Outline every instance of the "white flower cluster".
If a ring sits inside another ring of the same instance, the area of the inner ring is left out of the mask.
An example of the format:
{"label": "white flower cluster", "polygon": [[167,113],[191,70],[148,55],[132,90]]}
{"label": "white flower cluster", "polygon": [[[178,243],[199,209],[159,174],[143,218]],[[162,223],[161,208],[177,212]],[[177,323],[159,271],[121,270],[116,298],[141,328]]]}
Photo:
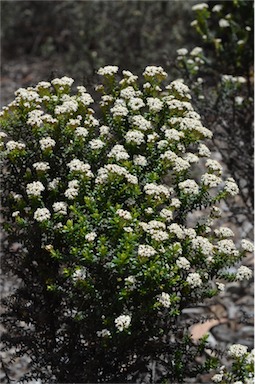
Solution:
{"label": "white flower cluster", "polygon": [[168,293],[164,292],[162,292],[158,297],[157,299],[162,306],[166,308],[169,308],[171,304],[170,295]]}
{"label": "white flower cluster", "polygon": [[65,76],[61,78],[56,78],[51,81],[52,85],[57,86],[64,87],[69,86],[67,87],[71,87],[74,81],[75,80],[66,76]]}
{"label": "white flower cluster", "polygon": [[99,68],[98,72],[96,72],[100,75],[105,76],[111,76],[117,73],[119,68],[117,67],[119,66],[106,65],[108,66],[106,66]]}
{"label": "white flower cluster", "polygon": [[69,96],[68,98],[64,98],[63,102],[61,105],[57,105],[55,108],[55,115],[67,114],[70,113],[75,112],[77,111],[79,106],[77,101],[73,98]]}
{"label": "white flower cluster", "polygon": [[235,276],[236,280],[240,281],[244,280],[248,280],[252,277],[253,273],[251,269],[245,266],[240,266],[237,271]]}
{"label": "white flower cluster", "polygon": [[207,146],[205,144],[201,143],[200,143],[198,147],[198,155],[202,157],[210,157],[211,153],[211,152]]}
{"label": "white flower cluster", "polygon": [[23,143],[22,143],[15,141],[11,140],[6,143],[6,148],[8,152],[10,152],[14,150],[21,150],[25,148],[27,146]]}
{"label": "white flower cluster", "polygon": [[99,128],[100,134],[100,135],[105,136],[109,136],[110,132],[110,127],[103,125]]}
{"label": "white flower cluster", "polygon": [[193,180],[192,179],[188,179],[184,181],[179,183],[178,185],[179,187],[184,193],[189,194],[194,194],[194,195],[199,193],[199,187],[197,183]]}
{"label": "white flower cluster", "polygon": [[74,134],[75,132],[75,135],[79,137],[86,138],[88,134],[88,130],[86,128],[82,127],[81,128],[80,126],[76,128]]}
{"label": "white flower cluster", "polygon": [[34,181],[34,182],[27,184],[26,191],[28,196],[33,196],[37,197],[41,195],[41,194],[45,189],[44,185],[39,181]]}
{"label": "white flower cluster", "polygon": [[223,373],[218,373],[220,374],[216,374],[210,379],[215,383],[221,383],[223,379]]}
{"label": "white flower cluster", "polygon": [[131,322],[131,317],[128,315],[121,315],[115,319],[115,325],[117,329],[121,332],[125,329],[126,329],[130,326]]}
{"label": "white flower cluster", "polygon": [[102,337],[102,338],[111,336],[111,332],[110,331],[106,329],[102,329],[102,330],[96,332],[96,333],[98,337]]}
{"label": "white flower cluster", "polygon": [[230,228],[226,227],[220,227],[219,229],[215,229],[214,232],[217,237],[227,238],[229,237],[233,237],[234,235],[233,231]]}
{"label": "white flower cluster", "polygon": [[179,257],[176,261],[177,266],[181,269],[188,270],[190,269],[190,265],[191,266],[189,261],[184,257]]}
{"label": "white flower cluster", "polygon": [[77,99],[82,105],[87,106],[93,103],[94,101],[90,94],[86,92],[81,92],[81,93]]}
{"label": "white flower cluster", "polygon": [[42,152],[43,151],[50,148],[53,148],[56,144],[55,140],[50,137],[45,137],[47,138],[40,139],[39,142]]}
{"label": "white flower cluster", "polygon": [[48,188],[49,190],[53,190],[57,189],[58,186],[60,181],[60,178],[54,178],[53,180],[48,183]]}
{"label": "white flower cluster", "polygon": [[140,145],[143,143],[144,143],[144,134],[141,132],[137,130],[130,130],[126,133],[125,138],[127,143],[131,143],[135,144]]}
{"label": "white flower cluster", "polygon": [[129,112],[126,106],[126,104],[124,100],[122,99],[116,99],[114,105],[110,110],[113,115],[113,117],[123,117],[127,116]]}
{"label": "white flower cluster", "polygon": [[53,207],[53,211],[58,214],[65,215],[67,215],[67,204],[64,202],[58,202],[54,203],[52,207]]}
{"label": "white flower cluster", "polygon": [[213,246],[207,238],[201,236],[197,236],[196,238],[191,240],[192,249],[199,251],[201,251],[204,255],[208,255],[212,254],[213,250]]}
{"label": "white flower cluster", "polygon": [[144,257],[148,257],[153,256],[157,253],[155,249],[151,246],[147,245],[139,245],[138,250],[138,256]]}
{"label": "white flower cluster", "polygon": [[186,280],[191,287],[191,288],[195,288],[203,286],[202,285],[202,280],[199,274],[200,273],[193,272],[195,273],[189,273]]}
{"label": "white flower cluster", "polygon": [[69,182],[68,183],[68,188],[65,192],[65,197],[66,197],[71,200],[78,196],[79,192],[79,184],[78,180],[73,180]]}
{"label": "white flower cluster", "polygon": [[217,247],[219,252],[228,255],[232,255],[237,256],[238,254],[238,250],[237,252],[236,247],[233,241],[229,239],[224,239],[219,241],[218,240]]}
{"label": "white flower cluster", "polygon": [[30,111],[28,114],[27,124],[33,126],[40,127],[43,123],[43,119],[41,118],[44,113],[43,111],[39,109],[37,109]]}
{"label": "white flower cluster", "polygon": [[126,168],[119,166],[116,164],[108,164],[98,170],[98,174],[96,180],[96,184],[102,184],[106,183],[111,173],[114,174],[125,177],[128,183],[133,184],[138,184],[138,180],[137,177],[129,173]]}
{"label": "white flower cluster", "polygon": [[133,163],[138,166],[142,166],[143,167],[147,165],[147,160],[145,156],[139,155],[134,155],[133,159]]}
{"label": "white flower cluster", "polygon": [[85,239],[89,242],[93,242],[96,238],[97,236],[96,232],[91,232],[85,235]]}
{"label": "white flower cluster", "polygon": [[239,189],[234,179],[232,178],[228,178],[225,183],[224,189],[229,195],[234,196],[238,194],[239,193]]}
{"label": "white flower cluster", "polygon": [[120,81],[120,84],[126,83],[127,84],[131,84],[135,83],[138,78],[139,77],[135,75],[131,72],[126,70],[123,70],[122,73],[124,77],[124,79]]}
{"label": "white flower cluster", "polygon": [[36,171],[45,171],[50,169],[49,163],[47,162],[37,162],[33,164],[33,169],[34,167]]}
{"label": "white flower cluster", "polygon": [[192,5],[192,9],[193,11],[197,11],[201,10],[206,9],[208,8],[208,4],[206,3],[199,3],[195,5],[193,7]]}
{"label": "white flower cluster", "polygon": [[72,278],[74,282],[75,282],[79,280],[85,280],[87,275],[87,271],[85,267],[81,267],[81,268],[76,269],[72,275]]}
{"label": "white flower cluster", "polygon": [[42,222],[46,220],[49,220],[51,216],[50,211],[46,208],[38,208],[34,213],[34,219],[39,222]]}
{"label": "white flower cluster", "polygon": [[152,196],[157,200],[159,200],[163,197],[165,198],[169,198],[172,191],[169,187],[162,185],[158,185],[153,183],[149,183],[144,186],[144,190],[147,195]]}
{"label": "white flower cluster", "polygon": [[242,249],[248,252],[249,252],[253,253],[254,251],[254,247],[253,243],[248,240],[244,239],[242,240],[241,241],[241,245]]}
{"label": "white flower cluster", "polygon": [[40,103],[41,100],[37,92],[30,87],[26,89],[24,88],[19,88],[15,93],[16,98],[15,101],[17,104],[23,102],[25,107],[29,107],[32,105],[29,103],[33,102],[36,103]]}
{"label": "white flower cluster", "polygon": [[93,174],[90,169],[91,168],[89,164],[85,163],[82,161],[78,159],[72,159],[67,165],[71,172],[80,172],[84,173],[87,177],[93,177]]}
{"label": "white flower cluster", "polygon": [[123,145],[116,144],[111,150],[108,155],[109,158],[113,157],[114,158],[118,161],[123,160],[127,160],[129,157],[129,155],[125,149]]}
{"label": "white flower cluster", "polygon": [[168,229],[170,233],[175,235],[178,239],[183,239],[185,238],[185,234],[182,228],[179,224],[175,223],[172,223],[168,228]]}
{"label": "white flower cluster", "polygon": [[138,128],[143,131],[147,131],[151,129],[152,127],[152,123],[146,119],[141,115],[134,115],[136,116],[132,116],[131,120],[130,118],[132,124],[137,128]]}
{"label": "white flower cluster", "polygon": [[166,139],[172,141],[178,141],[182,138],[184,137],[184,133],[182,132],[180,132],[175,129],[166,129],[164,132]]}
{"label": "white flower cluster", "polygon": [[132,220],[132,216],[130,212],[126,210],[120,209],[119,208],[116,212],[117,215],[122,218],[126,220]]}
{"label": "white flower cluster", "polygon": [[147,66],[144,71],[143,74],[144,77],[151,77],[160,76],[161,78],[165,78],[167,77],[167,73],[165,72],[161,66]]}
{"label": "white flower cluster", "polygon": [[167,222],[171,221],[173,218],[173,212],[171,210],[164,208],[160,211],[160,217],[164,218],[166,221]]}
{"label": "white flower cluster", "polygon": [[129,277],[125,278],[125,285],[128,289],[132,291],[133,290],[137,287],[136,286],[137,281],[136,277],[131,275],[132,276],[127,276]]}
{"label": "white flower cluster", "polygon": [[137,91],[131,86],[129,86],[125,88],[120,91],[120,97],[126,99],[130,99],[136,96],[137,96]]}
{"label": "white flower cluster", "polygon": [[148,97],[147,100],[147,104],[149,108],[150,111],[156,113],[160,111],[163,107],[164,104],[163,103],[159,98]]}
{"label": "white flower cluster", "polygon": [[243,357],[247,354],[248,350],[247,346],[246,346],[239,344],[234,344],[230,346],[228,350],[228,355],[231,357],[238,358]]}
{"label": "white flower cluster", "polygon": [[128,103],[128,106],[132,109],[130,110],[136,111],[140,109],[145,106],[145,104],[141,98],[136,97],[132,97],[132,99],[131,97]]}
{"label": "white flower cluster", "polygon": [[88,143],[91,149],[94,150],[102,149],[105,145],[105,144],[102,140],[98,139],[91,139],[93,140],[89,141],[89,143]]}
{"label": "white flower cluster", "polygon": [[181,81],[175,80],[168,85],[170,86],[166,86],[166,89],[168,89],[174,93],[172,94],[177,94],[178,96],[182,98],[191,99],[190,90],[187,85],[183,84]]}
{"label": "white flower cluster", "polygon": [[209,187],[210,188],[214,188],[221,184],[222,180],[221,178],[213,174],[209,173],[206,173],[201,176],[201,181],[204,185]]}
{"label": "white flower cluster", "polygon": [[210,159],[208,159],[205,164],[205,165],[210,171],[217,172],[220,176],[222,173],[222,171],[223,169],[221,165],[218,161]]}

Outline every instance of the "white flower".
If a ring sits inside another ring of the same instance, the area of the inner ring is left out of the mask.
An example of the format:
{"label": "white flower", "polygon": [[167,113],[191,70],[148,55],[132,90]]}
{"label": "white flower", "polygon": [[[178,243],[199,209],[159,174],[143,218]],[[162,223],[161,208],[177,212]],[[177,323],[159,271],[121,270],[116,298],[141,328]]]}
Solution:
{"label": "white flower", "polygon": [[126,210],[120,209],[119,208],[116,212],[118,216],[126,220],[132,220],[132,216],[130,212]]}
{"label": "white flower", "polygon": [[64,202],[58,202],[54,203],[52,207],[53,207],[53,211],[58,214],[65,215],[67,214],[67,204]]}
{"label": "white flower", "polygon": [[136,96],[136,92],[134,88],[131,86],[129,86],[125,88],[120,91],[120,97],[125,99],[129,99],[134,97]]}
{"label": "white flower", "polygon": [[147,105],[148,105],[151,112],[159,112],[163,107],[163,102],[158,98],[149,97],[148,99],[147,97]]}
{"label": "white flower", "polygon": [[31,111],[28,114],[27,124],[33,126],[41,127],[40,126],[42,125],[43,121],[42,116],[44,113],[42,110],[36,109]]}
{"label": "white flower", "polygon": [[192,228],[184,228],[183,231],[185,235],[185,237],[189,237],[187,238],[192,239],[196,238],[196,231]]}
{"label": "white flower", "polygon": [[180,225],[179,225],[176,223],[172,223],[168,228],[169,232],[174,234],[178,239],[183,239],[185,236],[184,232]]}
{"label": "white flower", "polygon": [[175,208],[179,208],[181,205],[181,203],[179,199],[177,198],[173,198],[171,201],[171,206]]}
{"label": "white flower", "polygon": [[106,329],[102,329],[101,331],[97,331],[96,333],[98,337],[107,337],[111,336],[111,332],[110,331]]}
{"label": "white flower", "polygon": [[152,134],[148,134],[147,139],[148,143],[155,142],[159,137],[159,135],[155,132]]}
{"label": "white flower", "polygon": [[191,287],[192,288],[196,288],[201,286],[202,284],[202,280],[199,274],[200,273],[189,273],[186,280]]}
{"label": "white flower", "polygon": [[21,211],[15,211],[12,213],[12,217],[16,217],[19,216],[20,212]]}
{"label": "white flower", "polygon": [[84,106],[87,106],[93,103],[94,101],[90,94],[85,92],[86,93],[81,93],[81,94],[78,98],[77,100],[81,102]]}
{"label": "white flower", "polygon": [[125,280],[125,284],[129,290],[134,290],[136,287],[137,280],[136,280],[135,276],[133,276],[131,275],[124,279]]}
{"label": "white flower", "polygon": [[64,195],[66,195],[64,196],[71,200],[78,196],[79,192],[79,189],[74,187],[70,187],[65,191]]}
{"label": "white flower", "polygon": [[121,315],[115,319],[115,325],[117,329],[121,332],[125,329],[126,329],[130,326],[131,322],[131,317],[128,315]]}
{"label": "white flower", "polygon": [[77,269],[76,269],[74,273],[73,272],[72,277],[73,281],[83,280],[86,279],[87,273],[87,272],[86,268],[82,267]]}
{"label": "white flower", "polygon": [[235,103],[238,105],[242,105],[242,104],[244,100],[244,98],[240,96],[236,96],[235,99]]}
{"label": "white flower", "polygon": [[180,138],[184,137],[184,133],[182,132],[180,132],[175,129],[166,129],[164,133],[166,138],[166,139],[175,141],[179,141],[180,139]]}
{"label": "white flower", "polygon": [[184,56],[188,54],[188,50],[185,48],[181,48],[176,51],[179,56]]}
{"label": "white flower", "polygon": [[176,261],[177,266],[181,269],[188,270],[190,269],[190,265],[191,266],[189,261],[184,257],[179,257]]}
{"label": "white flower", "polygon": [[171,189],[163,185],[158,185],[153,183],[149,183],[144,186],[144,190],[146,194],[152,196],[156,199],[160,200],[163,194],[165,198],[168,198],[170,195]]}
{"label": "white flower", "polygon": [[85,173],[87,177],[89,177],[93,176],[93,175],[90,169],[90,165],[81,161],[78,159],[72,159],[67,165],[71,172],[80,172]]}
{"label": "white flower", "polygon": [[55,115],[59,115],[67,113],[75,112],[77,111],[79,106],[77,101],[73,99],[70,97],[71,98],[64,101],[63,101],[62,105],[57,105],[55,108]]}
{"label": "white flower", "polygon": [[239,344],[234,344],[230,346],[228,350],[228,355],[231,357],[237,358],[242,357],[247,354],[248,350],[247,346],[246,346]]}
{"label": "white flower", "polygon": [[159,242],[162,242],[168,239],[169,238],[169,234],[165,231],[159,230],[155,231],[154,230],[151,234],[152,239],[153,239]]}
{"label": "white flower", "polygon": [[148,245],[139,245],[138,250],[138,255],[142,257],[148,257],[153,256],[157,253],[156,250],[152,247]]}
{"label": "white flower", "polygon": [[40,88],[47,89],[51,87],[51,83],[50,82],[42,81],[38,83],[35,88],[37,92]]}
{"label": "white flower", "polygon": [[217,187],[220,183],[221,185],[222,180],[221,178],[213,174],[212,174],[207,173],[203,174],[201,178],[201,182],[205,185],[211,188]]}
{"label": "white flower", "polygon": [[184,193],[189,194],[198,194],[199,192],[199,187],[197,183],[193,180],[192,179],[188,179],[184,181],[179,183],[178,185],[179,187]]}
{"label": "white flower", "polygon": [[235,279],[241,281],[246,279],[247,280],[248,280],[252,277],[252,273],[253,274],[251,269],[245,266],[240,266],[237,271]]}
{"label": "white flower", "polygon": [[233,237],[234,235],[233,231],[230,228],[226,227],[220,227],[219,229],[215,229],[214,232],[217,237],[225,237],[223,238],[229,237]]}
{"label": "white flower", "polygon": [[238,250],[237,252],[236,247],[233,241],[228,239],[226,239],[218,241],[217,246],[219,252],[228,255],[236,255],[238,254]]}
{"label": "white flower", "polygon": [[96,232],[91,232],[85,235],[85,239],[89,242],[93,242],[97,236]]}
{"label": "white flower", "polygon": [[105,76],[111,76],[117,73],[119,68],[117,67],[119,66],[114,66],[109,65],[99,68],[98,72],[96,72],[100,75]]}
{"label": "white flower", "polygon": [[147,165],[147,160],[145,156],[139,155],[134,155],[133,160],[134,164],[140,166],[144,167],[145,166]]}
{"label": "white flower", "polygon": [[207,238],[200,236],[198,236],[194,239],[192,239],[191,244],[193,249],[196,250],[200,251],[205,255],[210,255],[213,251],[213,246]]}
{"label": "white flower", "polygon": [[220,12],[221,11],[223,6],[219,4],[217,4],[212,8],[212,12]]}
{"label": "white flower", "polygon": [[185,158],[184,156],[184,160],[190,163],[190,164],[195,163],[197,163],[199,160],[198,156],[192,153],[186,153]]}
{"label": "white flower", "polygon": [[34,181],[34,182],[27,184],[26,191],[28,196],[40,196],[42,191],[46,190],[45,189],[44,185],[39,181]]}
{"label": "white flower", "polygon": [[33,167],[36,169],[34,170],[41,171],[45,171],[50,169],[49,163],[47,162],[37,162],[33,164]]}
{"label": "white flower", "polygon": [[206,9],[208,8],[208,4],[206,3],[201,3],[197,4],[193,6],[192,5],[192,9],[193,11]]}
{"label": "white flower", "polygon": [[27,146],[23,143],[18,142],[11,140],[6,143],[6,146],[8,152],[18,149],[16,150],[21,150],[25,148]]}
{"label": "white flower", "polygon": [[191,56],[197,56],[203,52],[203,49],[200,47],[195,47],[195,49],[194,47],[190,53]]}
{"label": "white flower", "polygon": [[211,153],[208,147],[204,144],[200,143],[198,147],[198,152],[199,156],[204,157],[210,157]]}
{"label": "white flower", "polygon": [[127,143],[134,143],[138,145],[142,144],[144,141],[144,134],[141,132],[137,130],[130,130],[126,133],[125,138]]}
{"label": "white flower", "polygon": [[145,106],[145,105],[142,99],[141,98],[133,97],[129,100],[128,104],[131,109],[135,111],[140,109],[141,108]]}
{"label": "white flower", "polygon": [[219,25],[221,28],[225,28],[230,26],[230,22],[229,24],[228,20],[224,19],[220,19],[219,21]]}
{"label": "white flower", "polygon": [[216,374],[210,379],[215,383],[221,383],[223,379],[223,374]]}
{"label": "white flower", "polygon": [[254,247],[253,243],[248,240],[244,239],[242,240],[241,241],[241,246],[243,250],[253,253],[254,251]]}
{"label": "white flower", "polygon": [[113,117],[124,117],[128,115],[128,110],[125,105],[124,105],[116,100],[115,104],[114,105],[110,110],[113,115]]}
{"label": "white flower", "polygon": [[44,138],[40,140],[39,141],[40,146],[42,151],[46,150],[46,149],[54,147],[56,144],[55,140],[50,137],[45,137],[47,138]]}
{"label": "white flower", "polygon": [[160,216],[165,219],[166,219],[167,222],[172,220],[173,218],[173,212],[171,210],[164,208],[160,211]]}
{"label": "white flower", "polygon": [[127,160],[129,157],[129,155],[125,149],[123,145],[116,144],[111,150],[108,155],[108,157],[113,157],[118,161],[123,160]]}
{"label": "white flower", "polygon": [[170,297],[170,295],[168,293],[162,292],[161,295],[159,295],[157,299],[162,306],[166,308],[169,308],[171,304]]}
{"label": "white flower", "polygon": [[50,211],[46,208],[38,208],[34,213],[34,219],[39,222],[42,222],[46,220],[49,220],[51,216]]}
{"label": "white flower", "polygon": [[223,292],[225,289],[225,284],[218,282],[216,282],[217,287],[219,291]]}
{"label": "white flower", "polygon": [[75,130],[75,132],[76,136],[84,138],[88,135],[88,130],[86,128],[82,127],[77,127]]}
{"label": "white flower", "polygon": [[62,86],[67,86],[71,87],[72,83],[73,85],[74,79],[64,76],[65,77],[60,78],[56,78],[51,81],[52,84],[56,86],[56,85],[60,86],[64,87]]}
{"label": "white flower", "polygon": [[102,140],[98,139],[94,139],[90,141],[89,144],[90,148],[93,150],[95,150],[103,148],[105,145],[105,144]]}
{"label": "white flower", "polygon": [[144,118],[142,115],[134,115],[136,116],[132,116],[131,121],[132,124],[137,128],[143,131],[146,131],[152,128],[152,123]]}
{"label": "white flower", "polygon": [[110,131],[110,127],[103,125],[99,128],[100,134],[100,135],[104,136],[108,136]]}
{"label": "white flower", "polygon": [[49,190],[53,190],[57,188],[60,181],[60,178],[54,178],[53,180],[48,183],[48,188]]}
{"label": "white flower", "polygon": [[208,159],[205,164],[206,167],[211,171],[215,171],[219,173],[220,174],[222,174],[222,171],[223,169],[221,165],[218,161],[210,159]]}
{"label": "white flower", "polygon": [[167,77],[167,73],[165,72],[161,66],[147,66],[144,71],[143,74],[144,77],[150,77],[159,76],[163,78],[165,78]]}

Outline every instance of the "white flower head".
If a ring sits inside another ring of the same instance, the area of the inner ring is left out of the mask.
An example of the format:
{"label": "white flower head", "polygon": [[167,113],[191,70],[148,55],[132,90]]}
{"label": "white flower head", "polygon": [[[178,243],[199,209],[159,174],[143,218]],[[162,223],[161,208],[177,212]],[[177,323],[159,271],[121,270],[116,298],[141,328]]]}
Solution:
{"label": "white flower head", "polygon": [[67,204],[64,202],[58,202],[54,203],[52,207],[53,207],[53,211],[58,214],[65,215],[67,214]]}
{"label": "white flower head", "polygon": [[139,245],[138,250],[138,255],[142,257],[148,257],[153,256],[157,253],[155,249],[151,246],[147,245]]}
{"label": "white flower head", "polygon": [[247,354],[248,350],[247,346],[246,346],[239,344],[234,344],[230,346],[228,350],[228,355],[232,357],[237,358],[242,357]]}
{"label": "white flower head", "polygon": [[34,219],[39,222],[42,222],[46,220],[49,220],[51,216],[50,211],[46,208],[38,208],[34,213]]}
{"label": "white flower head", "polygon": [[249,252],[253,253],[254,251],[254,247],[253,243],[248,240],[244,239],[242,240],[241,241],[241,246],[243,250]]}
{"label": "white flower head", "polygon": [[41,195],[41,194],[45,189],[44,185],[39,181],[34,181],[34,182],[27,184],[26,191],[28,196],[35,196],[37,197]]}
{"label": "white flower head", "polygon": [[170,295],[168,293],[164,292],[162,292],[158,297],[157,299],[162,306],[166,308],[169,308],[171,304]]}
{"label": "white flower head", "polygon": [[190,269],[190,265],[191,266],[189,261],[184,257],[179,257],[176,261],[177,266],[181,269],[188,270]]}
{"label": "white flower head", "polygon": [[245,266],[240,266],[237,271],[235,279],[239,281],[245,280],[249,280],[252,277],[253,273],[251,269]]}
{"label": "white flower head", "polygon": [[131,323],[131,316],[127,315],[121,315],[115,319],[115,325],[117,329],[121,332],[125,329],[129,328],[129,327]]}
{"label": "white flower head", "polygon": [[203,286],[202,285],[202,280],[199,274],[200,273],[189,273],[186,280],[187,281],[191,288],[195,288]]}
{"label": "white flower head", "polygon": [[100,75],[105,76],[112,76],[117,73],[119,68],[117,67],[119,66],[106,65],[108,66],[106,66],[99,68],[98,72],[96,72]]}
{"label": "white flower head", "polygon": [[91,232],[85,235],[85,239],[89,242],[93,242],[96,238],[97,236],[96,232]]}

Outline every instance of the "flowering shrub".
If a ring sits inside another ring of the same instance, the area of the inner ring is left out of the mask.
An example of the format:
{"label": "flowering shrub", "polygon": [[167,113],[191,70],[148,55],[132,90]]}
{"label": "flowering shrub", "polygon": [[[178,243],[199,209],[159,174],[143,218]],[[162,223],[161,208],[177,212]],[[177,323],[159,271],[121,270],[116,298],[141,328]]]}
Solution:
{"label": "flowering shrub", "polygon": [[[144,84],[139,88],[138,77],[125,70],[119,78],[117,66],[106,66],[98,71],[104,82],[95,89],[103,95],[97,103],[82,85],[72,92],[73,79],[65,77],[48,82],[40,82],[36,87],[18,90],[14,101],[2,110],[1,117],[2,132],[3,182],[4,187],[3,202],[4,226],[7,236],[5,266],[22,280],[21,286],[8,301],[4,324],[7,328],[16,331],[3,336],[7,345],[15,345],[31,357],[31,371],[25,377],[61,382],[128,382],[138,380],[158,382],[181,382],[187,377],[193,377],[216,366],[217,358],[207,357],[202,364],[194,360],[203,354],[206,343],[206,336],[196,344],[192,340],[188,327],[182,317],[183,309],[216,295],[224,288],[224,281],[242,280],[251,278],[251,269],[241,266],[235,274],[227,269],[237,263],[254,248],[248,240],[243,240],[239,249],[232,240],[233,232],[227,227],[217,227],[217,220],[222,213],[216,204],[221,200],[238,194],[238,188],[233,178],[223,179],[221,165],[210,157],[210,152],[204,141],[212,138],[212,133],[201,122],[199,114],[192,107],[189,88],[180,81],[173,81],[166,85],[167,74],[161,67],[147,66],[143,72]],[[205,164],[206,172],[201,175],[200,164]],[[20,243],[14,250],[10,247],[15,240]]]}

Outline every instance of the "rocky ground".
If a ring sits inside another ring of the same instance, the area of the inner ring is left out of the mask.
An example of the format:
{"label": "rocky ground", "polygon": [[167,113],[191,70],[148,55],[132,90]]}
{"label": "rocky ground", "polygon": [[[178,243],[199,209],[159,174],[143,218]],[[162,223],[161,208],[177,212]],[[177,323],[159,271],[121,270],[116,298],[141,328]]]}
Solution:
{"label": "rocky ground", "polygon": [[[212,319],[202,324],[200,322],[191,329],[194,339],[198,339],[203,333],[210,332],[210,345],[225,348],[234,343],[246,344],[249,348],[253,348],[253,319],[254,315],[253,294],[254,290],[253,281],[249,282],[237,283],[236,282],[227,284],[225,291],[216,299],[198,307],[185,310],[185,314],[187,318],[196,319],[202,319],[208,316]],[[52,63],[38,59],[29,60],[25,57],[23,61],[21,58],[18,63],[14,60],[2,65],[1,80],[1,106],[5,105],[13,99],[15,90],[20,87],[25,87],[36,84],[39,80],[46,80],[51,76],[52,68]],[[237,243],[240,238],[252,238],[253,234],[253,228],[252,223],[248,222],[244,215],[240,215],[238,222],[232,223],[229,207],[223,205],[224,217],[224,224],[229,226],[237,235],[236,239]],[[10,371],[10,376],[14,383],[18,381],[22,374],[26,371],[29,358],[25,356],[16,360],[10,364],[9,363],[14,350],[11,349],[7,352],[2,352],[2,357],[4,364]],[[4,297],[14,290],[18,283],[16,279],[5,276],[1,273],[1,295]],[[194,380],[189,379],[188,383],[210,383],[210,376],[204,375]],[[246,259],[244,264],[252,268],[253,266],[253,256]],[[7,383],[2,372],[0,378],[2,383]]]}

